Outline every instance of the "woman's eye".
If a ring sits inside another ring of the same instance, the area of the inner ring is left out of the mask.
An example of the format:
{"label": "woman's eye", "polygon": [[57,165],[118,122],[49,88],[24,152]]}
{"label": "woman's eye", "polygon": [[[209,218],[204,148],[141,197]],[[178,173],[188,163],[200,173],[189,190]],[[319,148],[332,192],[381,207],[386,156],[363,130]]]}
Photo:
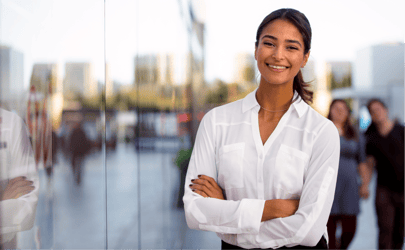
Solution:
{"label": "woman's eye", "polygon": [[268,42],[264,42],[265,45],[270,46],[274,46],[272,43]]}

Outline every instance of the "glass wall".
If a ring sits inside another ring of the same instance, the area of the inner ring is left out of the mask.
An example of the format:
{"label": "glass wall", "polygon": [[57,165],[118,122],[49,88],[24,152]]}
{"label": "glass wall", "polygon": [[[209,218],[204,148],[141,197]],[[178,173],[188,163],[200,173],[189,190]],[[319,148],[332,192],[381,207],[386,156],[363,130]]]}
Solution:
{"label": "glass wall", "polygon": [[0,0],[0,106],[1,193],[0,210],[0,248],[185,248],[217,247],[219,242],[214,233],[192,232],[186,225],[182,201],[183,182],[196,130],[203,115],[206,90],[204,79],[204,21],[199,8],[189,0],[156,0],[150,1],[110,0],[65,0],[59,1],[45,0],[25,1]]}

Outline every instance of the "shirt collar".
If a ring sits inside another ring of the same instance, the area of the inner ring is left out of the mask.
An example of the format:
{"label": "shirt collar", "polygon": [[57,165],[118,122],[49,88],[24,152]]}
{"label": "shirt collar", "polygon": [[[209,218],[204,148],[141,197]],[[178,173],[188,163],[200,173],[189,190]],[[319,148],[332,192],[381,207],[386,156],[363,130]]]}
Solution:
{"label": "shirt collar", "polygon": [[[258,88],[255,89],[255,90],[250,93],[243,99],[242,108],[242,112],[245,113],[245,112],[258,106],[260,106],[257,101],[256,97],[256,93]],[[304,114],[308,107],[308,106],[302,99],[298,94],[295,90],[293,99],[294,101],[292,104],[293,108],[297,111],[298,116],[300,117]]]}

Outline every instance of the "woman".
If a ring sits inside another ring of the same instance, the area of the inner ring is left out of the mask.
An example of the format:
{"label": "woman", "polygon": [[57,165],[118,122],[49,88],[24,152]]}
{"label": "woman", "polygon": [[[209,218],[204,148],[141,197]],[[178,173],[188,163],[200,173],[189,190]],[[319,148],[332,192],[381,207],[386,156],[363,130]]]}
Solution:
{"label": "woman", "polygon": [[255,47],[255,58],[261,75],[259,87],[241,100],[215,108],[206,114],[201,122],[187,172],[184,200],[186,220],[190,228],[216,232],[221,239],[223,249],[281,248],[285,247],[306,248],[327,248],[327,231],[326,226],[333,200],[339,159],[339,134],[333,123],[313,110],[307,103],[312,101],[312,92],[306,89],[300,70],[308,60],[311,41],[311,29],[308,21],[302,13],[293,9],[281,9],[273,12],[264,18],[257,31]]}
{"label": "woman", "polygon": [[[329,247],[332,249],[347,249],[355,234],[357,219],[357,215],[359,212],[359,187],[357,170],[359,164],[365,161],[365,152],[363,140],[358,138],[355,130],[350,121],[350,109],[344,100],[338,99],[334,99],[330,106],[328,117],[335,125],[339,131],[340,139],[340,149],[339,172],[337,180],[335,195],[330,217],[327,225],[330,239]],[[340,240],[336,241],[336,227],[340,222],[342,230]],[[340,241],[340,246],[336,243]]]}

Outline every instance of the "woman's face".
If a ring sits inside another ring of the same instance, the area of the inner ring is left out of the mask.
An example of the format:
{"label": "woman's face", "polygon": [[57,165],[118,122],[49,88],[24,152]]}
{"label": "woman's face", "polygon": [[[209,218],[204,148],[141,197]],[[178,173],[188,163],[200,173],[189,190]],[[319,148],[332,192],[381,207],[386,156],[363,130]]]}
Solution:
{"label": "woman's face", "polygon": [[255,51],[255,58],[257,61],[258,68],[261,74],[261,82],[263,80],[269,84],[274,84],[278,85],[285,84],[293,84],[294,77],[298,74],[300,68],[305,66],[310,53],[304,54],[304,42],[301,34],[297,28],[290,22],[280,19],[276,19],[270,23],[264,28]]}
{"label": "woman's face", "polygon": [[338,123],[340,124],[344,123],[347,119],[349,115],[349,112],[347,107],[346,104],[341,102],[342,101],[336,101],[332,106],[330,111],[331,115],[331,119],[334,123]]}

